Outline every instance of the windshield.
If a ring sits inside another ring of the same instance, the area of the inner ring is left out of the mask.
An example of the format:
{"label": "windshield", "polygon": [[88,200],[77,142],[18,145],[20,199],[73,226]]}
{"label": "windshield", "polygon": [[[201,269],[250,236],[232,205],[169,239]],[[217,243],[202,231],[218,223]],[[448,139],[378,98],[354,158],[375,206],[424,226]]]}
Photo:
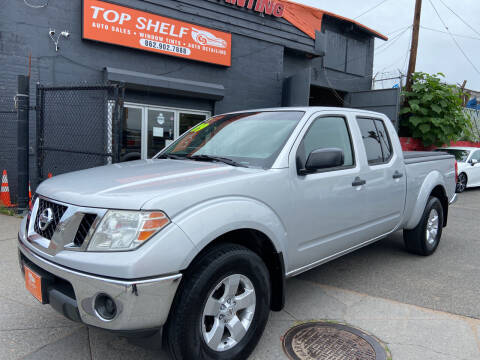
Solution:
{"label": "windshield", "polygon": [[206,159],[213,157],[227,159],[244,166],[253,167],[270,168],[286,142],[304,114],[300,111],[271,111],[267,112],[253,112],[222,115],[214,117],[190,129],[171,145],[155,157],[188,158]]}
{"label": "windshield", "polygon": [[455,156],[455,159],[460,162],[466,162],[470,152],[469,150],[451,149],[438,149],[435,151],[439,151],[448,153]]}

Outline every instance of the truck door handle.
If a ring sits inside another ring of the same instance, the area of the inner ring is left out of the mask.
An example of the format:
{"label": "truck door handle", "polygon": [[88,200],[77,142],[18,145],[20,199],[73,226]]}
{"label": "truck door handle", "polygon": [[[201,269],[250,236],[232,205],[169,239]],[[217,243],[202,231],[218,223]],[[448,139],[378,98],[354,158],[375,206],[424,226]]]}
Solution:
{"label": "truck door handle", "polygon": [[396,172],[393,174],[393,179],[399,179],[403,177],[403,174],[398,171],[394,171]]}
{"label": "truck door handle", "polygon": [[356,177],[353,182],[352,185],[354,187],[362,186],[366,184],[366,181],[360,178],[361,177]]}

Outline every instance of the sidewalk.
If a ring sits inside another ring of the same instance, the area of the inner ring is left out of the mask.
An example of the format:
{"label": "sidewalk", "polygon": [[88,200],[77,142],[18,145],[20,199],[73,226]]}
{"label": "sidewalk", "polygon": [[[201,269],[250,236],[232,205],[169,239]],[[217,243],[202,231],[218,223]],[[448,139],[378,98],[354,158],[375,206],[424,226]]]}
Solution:
{"label": "sidewalk", "polygon": [[[388,346],[394,360],[439,360],[480,359],[480,320],[440,312],[324,285],[304,280],[292,279],[287,281],[287,298],[285,310],[279,313],[272,313],[266,330],[251,359],[287,359],[282,350],[281,338],[290,327],[300,322],[314,320],[327,320],[350,324],[375,336]],[[16,235],[19,219],[0,215],[0,280],[2,290],[0,294],[0,359],[46,359],[51,360],[64,359],[67,355],[69,360],[84,359],[169,359],[165,353],[142,348],[131,344],[127,340],[98,329],[88,329],[84,326],[65,319],[47,306],[42,306],[26,292],[17,264]]]}

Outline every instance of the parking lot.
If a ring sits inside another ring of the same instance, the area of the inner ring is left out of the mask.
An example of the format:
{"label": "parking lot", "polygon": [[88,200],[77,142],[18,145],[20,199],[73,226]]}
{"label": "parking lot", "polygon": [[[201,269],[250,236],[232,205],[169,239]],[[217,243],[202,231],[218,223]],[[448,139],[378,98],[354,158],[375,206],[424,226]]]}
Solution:
{"label": "parking lot", "polygon": [[[287,329],[298,322],[323,319],[351,324],[376,336],[388,346],[394,360],[435,359],[480,359],[480,308],[477,303],[480,286],[480,251],[479,232],[480,190],[470,190],[460,196],[458,202],[451,208],[448,227],[444,231],[441,244],[434,256],[426,258],[410,255],[404,251],[401,233],[397,233],[382,241],[287,281],[287,302],[285,311],[272,314],[266,331],[252,359],[273,359],[286,358],[282,351],[281,337]],[[47,306],[42,306],[26,292],[18,267],[16,249],[16,235],[19,219],[0,216],[0,279],[1,283],[0,302],[0,359],[113,359],[169,359],[163,351],[143,348],[115,335],[66,320]]]}

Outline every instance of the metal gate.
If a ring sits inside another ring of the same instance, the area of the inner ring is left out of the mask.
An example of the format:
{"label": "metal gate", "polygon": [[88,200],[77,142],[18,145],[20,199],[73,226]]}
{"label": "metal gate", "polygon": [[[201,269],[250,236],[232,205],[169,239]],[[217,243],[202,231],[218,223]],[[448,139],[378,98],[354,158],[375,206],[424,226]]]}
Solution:
{"label": "metal gate", "polygon": [[118,161],[118,156],[120,148],[121,121],[124,93],[124,88],[118,85],[105,85],[60,86],[50,87],[37,85],[37,141],[38,177],[40,181],[51,175],[56,175],[103,165]]}

